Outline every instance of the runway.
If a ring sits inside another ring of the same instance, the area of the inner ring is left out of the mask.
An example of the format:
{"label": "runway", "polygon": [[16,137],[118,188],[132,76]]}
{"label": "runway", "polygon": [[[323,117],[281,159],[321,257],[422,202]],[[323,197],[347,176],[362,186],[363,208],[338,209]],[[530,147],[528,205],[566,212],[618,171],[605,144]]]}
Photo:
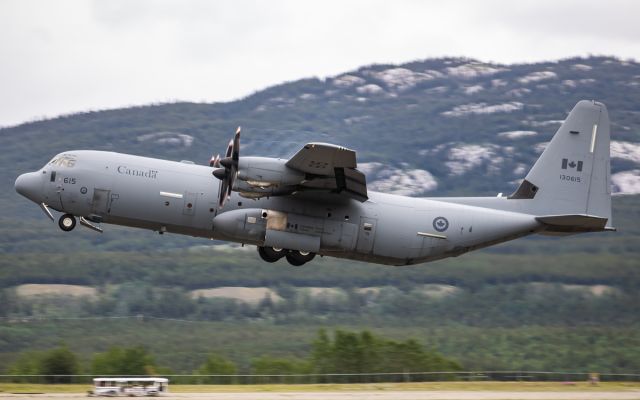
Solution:
{"label": "runway", "polygon": [[[631,390],[627,391],[489,391],[349,391],[305,392],[271,392],[197,393],[173,393],[160,397],[167,400],[190,399],[197,400],[201,399],[230,400],[514,400],[518,399],[525,400],[640,400],[640,390]],[[48,399],[54,399],[58,400],[87,398],[87,394],[65,394],[61,393],[23,394],[0,393],[0,399],[23,399],[27,400]]]}

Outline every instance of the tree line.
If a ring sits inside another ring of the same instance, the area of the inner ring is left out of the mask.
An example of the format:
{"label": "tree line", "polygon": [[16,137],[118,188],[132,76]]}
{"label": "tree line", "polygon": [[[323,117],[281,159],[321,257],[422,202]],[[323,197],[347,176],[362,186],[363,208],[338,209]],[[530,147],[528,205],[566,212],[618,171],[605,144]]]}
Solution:
{"label": "tree line", "polygon": [[[426,348],[413,339],[398,341],[375,335],[366,330],[359,332],[335,330],[332,335],[321,329],[311,346],[312,350],[305,358],[283,358],[266,355],[253,359],[248,366],[241,366],[217,353],[210,353],[204,362],[191,372],[195,376],[178,379],[186,383],[228,384],[237,382],[236,373],[263,375],[322,374],[390,373],[401,372],[458,371],[463,369],[457,361],[446,358],[434,350]],[[10,365],[7,372],[15,382],[29,382],[34,380],[33,374],[46,383],[70,383],[79,380],[72,375],[86,374],[101,376],[171,375],[174,371],[168,366],[159,365],[154,355],[143,346],[125,347],[114,346],[104,352],[96,353],[85,363],[65,345],[45,351],[30,351],[21,353],[16,361]],[[357,381],[357,376],[345,376],[340,381],[348,382]]]}
{"label": "tree line", "polygon": [[332,288],[329,294],[314,294],[305,289],[282,285],[272,288],[274,295],[268,294],[258,302],[246,302],[229,298],[193,297],[190,291],[177,287],[156,287],[143,282],[133,282],[114,288],[99,290],[95,298],[76,298],[65,296],[21,297],[12,289],[0,289],[0,316],[7,320],[25,318],[144,316],[209,321],[271,321],[294,323],[331,319],[335,321],[350,321],[354,318],[364,322],[377,318],[398,322],[404,321],[425,326],[432,324],[464,324],[474,326],[513,326],[526,325],[557,326],[600,325],[630,326],[638,323],[635,305],[640,301],[640,294],[615,287],[570,286],[559,284],[528,283],[485,285],[475,290],[449,286],[445,287],[438,286],[408,285],[401,287],[384,286],[367,291],[356,288]]}

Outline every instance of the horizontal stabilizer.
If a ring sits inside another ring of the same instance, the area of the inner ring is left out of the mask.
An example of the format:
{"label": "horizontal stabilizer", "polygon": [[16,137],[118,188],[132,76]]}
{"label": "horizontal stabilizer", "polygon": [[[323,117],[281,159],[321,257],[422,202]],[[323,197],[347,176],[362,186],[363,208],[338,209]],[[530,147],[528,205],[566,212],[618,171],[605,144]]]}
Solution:
{"label": "horizontal stabilizer", "polygon": [[536,217],[536,220],[544,224],[546,232],[569,233],[592,232],[615,230],[615,228],[607,227],[606,226],[608,218],[582,214],[567,214],[563,215],[549,215]]}

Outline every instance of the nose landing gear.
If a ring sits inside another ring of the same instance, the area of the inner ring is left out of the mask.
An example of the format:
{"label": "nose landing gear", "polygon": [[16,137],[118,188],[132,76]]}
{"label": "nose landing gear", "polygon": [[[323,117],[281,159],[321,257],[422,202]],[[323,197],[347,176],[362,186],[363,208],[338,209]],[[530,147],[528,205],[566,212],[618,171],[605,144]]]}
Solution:
{"label": "nose landing gear", "polygon": [[70,214],[63,214],[59,219],[58,224],[60,228],[64,231],[70,231],[74,229],[76,225],[76,220],[74,216]]}

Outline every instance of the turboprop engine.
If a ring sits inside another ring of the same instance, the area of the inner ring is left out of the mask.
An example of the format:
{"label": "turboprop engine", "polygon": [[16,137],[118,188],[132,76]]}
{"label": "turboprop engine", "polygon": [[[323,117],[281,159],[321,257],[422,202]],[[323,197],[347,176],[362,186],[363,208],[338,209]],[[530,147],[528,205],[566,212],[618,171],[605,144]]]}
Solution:
{"label": "turboprop engine", "polygon": [[220,180],[219,197],[219,206],[222,207],[232,191],[238,192],[241,196],[249,198],[257,198],[275,195],[283,195],[290,194],[296,191],[296,186],[305,180],[305,173],[293,169],[286,166],[287,160],[263,157],[240,157],[240,135],[241,129],[239,126],[234,137],[229,143],[225,155],[222,159],[217,155],[211,158],[210,166],[217,168],[211,173]]}
{"label": "turboprop engine", "polygon": [[281,195],[293,193],[296,189],[296,185],[302,182],[305,178],[305,174],[299,171],[293,170],[285,165],[287,160],[273,158],[259,157],[242,157],[239,161],[237,177],[233,185],[232,190],[239,192],[240,196],[251,198],[256,198],[273,195]]}

